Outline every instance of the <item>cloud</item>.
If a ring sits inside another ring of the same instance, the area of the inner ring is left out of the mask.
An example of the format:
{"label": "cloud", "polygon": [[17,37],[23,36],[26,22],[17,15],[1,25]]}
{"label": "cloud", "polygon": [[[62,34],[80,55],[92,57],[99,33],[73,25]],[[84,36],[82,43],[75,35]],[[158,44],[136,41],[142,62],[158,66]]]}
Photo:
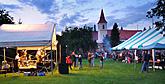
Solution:
{"label": "cloud", "polygon": [[25,5],[20,9],[10,11],[10,15],[14,17],[14,23],[15,21],[17,25],[18,20],[21,19],[24,25],[25,24],[41,24],[46,22],[47,20],[48,22],[48,19],[47,16],[48,18],[47,14],[44,14],[39,11],[36,7],[27,5]]}
{"label": "cloud", "polygon": [[122,16],[122,13],[124,17],[118,18],[116,20],[116,16],[109,16],[107,17],[108,21],[109,22],[111,22],[107,24],[110,26],[111,26],[114,24],[110,21],[113,21],[115,23],[116,22],[123,26],[124,27],[126,27],[128,25],[133,24],[142,20],[146,20],[146,13],[153,5],[152,4],[154,3],[149,2],[145,4],[137,7],[131,6],[127,6],[127,7],[123,9],[117,10],[112,11],[113,14],[114,12],[114,15],[117,14]]}
{"label": "cloud", "polygon": [[[56,12],[58,9],[56,8],[57,7],[56,4],[54,4],[55,3],[54,0],[19,0],[21,2],[33,6],[37,7],[39,11],[41,11],[41,13],[47,13],[47,14],[53,13],[52,6],[55,7],[56,10]],[[54,5],[54,6],[53,5]]]}
{"label": "cloud", "polygon": [[8,8],[11,9],[20,9],[21,7],[17,5],[15,5],[3,4],[0,3],[0,9]]}
{"label": "cloud", "polygon": [[5,4],[12,5],[10,4],[15,5],[17,4],[18,6],[19,2],[18,0],[0,0],[0,1],[1,4]]}
{"label": "cloud", "polygon": [[89,19],[82,19],[85,17],[78,12],[73,15],[71,15],[69,16],[68,14],[64,14],[62,17],[62,19],[59,23],[60,26],[64,26],[71,25],[77,22],[87,21]]}
{"label": "cloud", "polygon": [[92,2],[94,0],[76,0],[76,3],[79,4],[84,4]]}
{"label": "cloud", "polygon": [[5,7],[3,8],[8,8],[13,14],[15,19],[19,20],[17,19],[21,18],[24,24],[38,23],[53,22],[57,23],[58,28],[57,31],[61,31],[65,26],[79,25],[83,25],[85,24],[94,26],[92,25],[96,23],[97,23],[98,20],[100,15],[100,9],[104,9],[105,16],[107,21],[108,21],[108,27],[110,27],[116,22],[125,27],[126,27],[133,24],[140,23],[138,24],[145,22],[146,18],[145,19],[146,11],[151,8],[153,0],[123,0],[114,0],[116,1],[110,0],[62,0],[0,0],[0,8]]}

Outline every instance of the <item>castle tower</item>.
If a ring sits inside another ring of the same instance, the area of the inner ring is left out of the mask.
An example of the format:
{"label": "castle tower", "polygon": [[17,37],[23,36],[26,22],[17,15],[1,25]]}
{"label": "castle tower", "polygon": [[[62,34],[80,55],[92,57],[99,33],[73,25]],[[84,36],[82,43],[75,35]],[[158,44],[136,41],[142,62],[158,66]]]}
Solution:
{"label": "castle tower", "polygon": [[97,42],[99,45],[103,43],[103,40],[104,38],[107,34],[107,21],[105,19],[103,9],[101,11],[100,18],[97,24],[98,24],[98,38]]}

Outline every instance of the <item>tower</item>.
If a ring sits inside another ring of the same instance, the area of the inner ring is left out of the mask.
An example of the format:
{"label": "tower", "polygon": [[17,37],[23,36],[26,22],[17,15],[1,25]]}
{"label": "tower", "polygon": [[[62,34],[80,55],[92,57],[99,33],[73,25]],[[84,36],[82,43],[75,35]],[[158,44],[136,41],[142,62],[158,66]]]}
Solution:
{"label": "tower", "polygon": [[97,42],[98,44],[102,44],[103,42],[104,37],[107,35],[107,21],[105,19],[103,9],[101,11],[100,18],[97,24],[98,24],[98,38]]}

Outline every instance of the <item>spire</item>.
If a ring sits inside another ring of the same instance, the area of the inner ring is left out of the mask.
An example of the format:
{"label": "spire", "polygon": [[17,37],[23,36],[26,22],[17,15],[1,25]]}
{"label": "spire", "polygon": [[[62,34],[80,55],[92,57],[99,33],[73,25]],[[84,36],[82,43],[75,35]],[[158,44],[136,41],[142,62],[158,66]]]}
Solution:
{"label": "spire", "polygon": [[103,9],[101,11],[100,19],[98,23],[107,23],[107,21],[105,19]]}

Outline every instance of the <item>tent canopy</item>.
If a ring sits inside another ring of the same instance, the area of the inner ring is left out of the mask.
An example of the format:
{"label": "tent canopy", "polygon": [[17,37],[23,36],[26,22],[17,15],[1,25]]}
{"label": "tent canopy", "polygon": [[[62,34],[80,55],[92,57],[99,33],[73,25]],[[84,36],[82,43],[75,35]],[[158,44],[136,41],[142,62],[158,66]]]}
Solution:
{"label": "tent canopy", "polygon": [[155,44],[151,44],[147,46],[142,47],[142,49],[165,49],[165,44],[157,43],[153,43]]}
{"label": "tent canopy", "polygon": [[1,32],[0,39],[0,47],[16,47],[18,49],[36,50],[39,48],[44,48],[50,50],[50,47],[49,47],[52,43],[53,47],[53,50],[56,49],[55,46],[57,44],[56,37],[55,25],[53,24],[4,24],[0,26],[0,34]]}
{"label": "tent canopy", "polygon": [[[138,33],[134,35],[129,39],[115,47],[111,48],[114,50],[129,49],[142,49],[142,47],[145,48],[143,47],[150,48],[155,48],[157,47],[153,47],[154,45],[157,46],[159,46],[154,44],[158,43],[161,44],[165,44],[165,38],[161,32],[163,32],[163,29],[159,29],[159,30],[155,28],[150,28],[152,29],[148,29],[144,31],[139,34]],[[159,48],[161,48],[160,45]],[[151,46],[152,44],[152,47]]]}

